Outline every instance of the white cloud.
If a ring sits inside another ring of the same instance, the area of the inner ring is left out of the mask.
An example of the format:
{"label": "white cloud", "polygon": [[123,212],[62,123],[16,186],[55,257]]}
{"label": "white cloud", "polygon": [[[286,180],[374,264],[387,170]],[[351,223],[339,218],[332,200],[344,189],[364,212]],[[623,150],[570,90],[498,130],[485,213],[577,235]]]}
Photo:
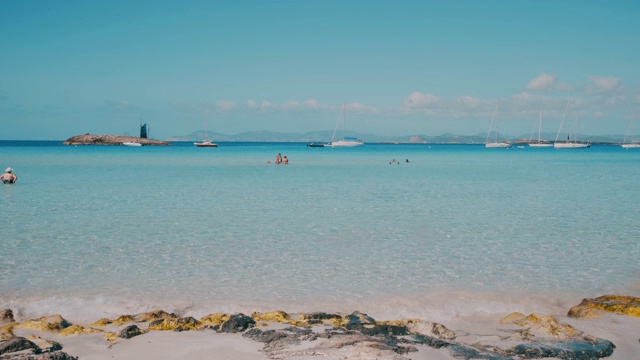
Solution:
{"label": "white cloud", "polygon": [[235,109],[235,103],[229,100],[218,100],[220,101],[216,101],[215,105],[217,109],[224,111],[228,111],[233,109],[234,107]]}
{"label": "white cloud", "polygon": [[403,102],[405,106],[415,108],[430,107],[430,106],[438,104],[439,98],[435,96],[430,94],[426,94],[419,92],[413,92]]}
{"label": "white cloud", "polygon": [[346,106],[349,111],[353,111],[357,113],[378,113],[378,109],[374,107],[361,104],[357,103],[351,103]]}
{"label": "white cloud", "polygon": [[291,100],[285,103],[280,106],[283,109],[296,109],[300,107],[300,103],[298,101],[294,100]]}
{"label": "white cloud", "polygon": [[483,103],[480,99],[474,97],[466,96],[462,96],[457,98],[457,102],[465,107],[470,108],[476,108]]}
{"label": "white cloud", "polygon": [[595,76],[596,75],[588,77],[591,84],[587,90],[587,94],[599,94],[608,93],[618,89],[622,89],[621,79],[616,77],[611,77]]}
{"label": "white cloud", "polygon": [[271,102],[264,100],[266,101],[263,101],[260,107],[260,110],[263,111],[270,109],[268,108],[273,108],[274,106]]}
{"label": "white cloud", "polygon": [[257,106],[257,104],[252,100],[247,100],[247,103],[246,103],[249,108],[256,108]]}
{"label": "white cloud", "polygon": [[556,88],[556,76],[543,73],[537,77],[529,82],[526,87],[527,89],[537,91],[543,91]]}
{"label": "white cloud", "polygon": [[318,109],[322,107],[321,106],[316,100],[312,99],[309,99],[304,101],[305,106],[309,107],[310,108]]}

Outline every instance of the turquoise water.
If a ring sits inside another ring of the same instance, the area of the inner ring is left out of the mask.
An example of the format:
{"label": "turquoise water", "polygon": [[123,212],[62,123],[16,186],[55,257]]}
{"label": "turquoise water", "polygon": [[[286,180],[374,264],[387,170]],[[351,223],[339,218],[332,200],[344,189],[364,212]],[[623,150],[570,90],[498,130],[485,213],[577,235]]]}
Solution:
{"label": "turquoise water", "polygon": [[[545,310],[608,293],[640,295],[640,187],[640,152],[609,145],[577,150],[533,149],[486,149],[481,145],[397,145],[371,144],[355,149],[308,148],[299,143],[223,143],[216,149],[195,148],[191,143],[177,143],[170,147],[140,147],[64,146],[56,142],[4,142],[0,142],[0,168],[11,166],[19,177],[18,184],[0,186],[2,245],[0,253],[0,308],[12,308],[20,317],[59,313],[73,321],[158,309],[199,316],[218,311],[363,311],[382,317],[425,317],[433,321],[468,312]],[[289,165],[266,164],[279,152],[291,159]],[[395,157],[400,163],[388,164]]]}

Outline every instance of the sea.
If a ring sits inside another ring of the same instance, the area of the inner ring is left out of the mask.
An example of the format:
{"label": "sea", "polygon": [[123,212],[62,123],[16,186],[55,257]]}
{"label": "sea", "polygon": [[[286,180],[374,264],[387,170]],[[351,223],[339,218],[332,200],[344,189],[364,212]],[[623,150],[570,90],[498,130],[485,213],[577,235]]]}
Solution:
{"label": "sea", "polygon": [[[583,299],[611,293],[640,296],[640,150],[595,144],[589,149],[558,150],[551,148],[486,149],[483,145],[445,144],[368,144],[359,148],[308,148],[305,143],[219,143],[219,148],[196,148],[193,143],[177,142],[170,146],[68,146],[59,141],[0,141],[0,168],[12,167],[19,180],[15,185],[0,185],[0,309],[11,308],[18,319],[57,314],[72,322],[87,322],[159,309],[194,318],[217,312],[250,314],[259,311],[367,313],[377,319],[419,318],[443,322],[466,315],[544,312],[565,312]],[[273,164],[278,152],[289,158],[289,165]]]}

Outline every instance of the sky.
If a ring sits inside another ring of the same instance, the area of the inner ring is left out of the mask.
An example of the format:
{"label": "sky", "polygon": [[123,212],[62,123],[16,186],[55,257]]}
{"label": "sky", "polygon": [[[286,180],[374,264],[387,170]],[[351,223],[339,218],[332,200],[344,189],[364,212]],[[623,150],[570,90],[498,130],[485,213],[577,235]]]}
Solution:
{"label": "sky", "polygon": [[640,115],[640,1],[609,1],[571,0],[545,1],[422,0],[418,1],[354,0],[193,1],[99,0],[0,0],[0,140],[65,139],[82,133],[137,135],[140,123],[149,123],[151,138],[164,139],[205,129],[229,135],[252,131],[295,132],[334,130],[341,108],[346,101],[346,128],[359,133],[385,136],[458,134],[471,135],[487,132],[494,120],[502,133],[513,137],[531,133],[541,114],[543,132],[558,132],[562,117],[577,122],[580,135],[624,134],[632,120]]}

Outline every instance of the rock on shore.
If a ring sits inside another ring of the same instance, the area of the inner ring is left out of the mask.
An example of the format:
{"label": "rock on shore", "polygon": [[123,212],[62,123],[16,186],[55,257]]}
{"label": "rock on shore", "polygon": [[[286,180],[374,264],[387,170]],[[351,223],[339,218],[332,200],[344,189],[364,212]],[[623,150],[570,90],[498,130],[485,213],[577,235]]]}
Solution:
{"label": "rock on shore", "polygon": [[[548,358],[570,360],[595,360],[612,356],[616,347],[611,341],[587,334],[551,315],[512,313],[500,320],[500,327],[493,333],[474,333],[449,329],[441,324],[418,319],[405,319],[393,321],[379,321],[368,315],[357,311],[347,315],[338,313],[314,313],[290,314],[280,310],[266,313],[255,312],[249,316],[244,314],[213,313],[199,319],[180,316],[160,310],[133,315],[123,315],[113,319],[103,318],[91,324],[72,324],[58,314],[16,323],[10,308],[0,312],[0,359],[17,359],[46,360],[54,359],[75,360],[76,356],[61,352],[67,343],[72,343],[69,337],[88,336],[94,352],[121,346],[140,336],[147,336],[146,345],[157,342],[152,333],[167,332],[206,332],[212,335],[222,336],[240,333],[242,338],[262,344],[261,355],[269,359],[306,359],[312,357],[331,359],[357,358],[364,360],[408,360],[412,358],[428,358],[417,354],[421,351],[439,351],[439,359],[466,359],[511,360],[537,358]],[[188,348],[190,343],[171,346]],[[129,354],[131,358],[140,358],[135,354]],[[628,352],[621,357],[628,357]]]}
{"label": "rock on shore", "polygon": [[70,138],[62,143],[66,145],[123,145],[123,143],[128,142],[138,143],[142,145],[147,145],[166,146],[173,145],[169,142],[159,140],[142,138],[133,136],[105,135],[91,134],[87,133],[83,135],[77,135]]}

